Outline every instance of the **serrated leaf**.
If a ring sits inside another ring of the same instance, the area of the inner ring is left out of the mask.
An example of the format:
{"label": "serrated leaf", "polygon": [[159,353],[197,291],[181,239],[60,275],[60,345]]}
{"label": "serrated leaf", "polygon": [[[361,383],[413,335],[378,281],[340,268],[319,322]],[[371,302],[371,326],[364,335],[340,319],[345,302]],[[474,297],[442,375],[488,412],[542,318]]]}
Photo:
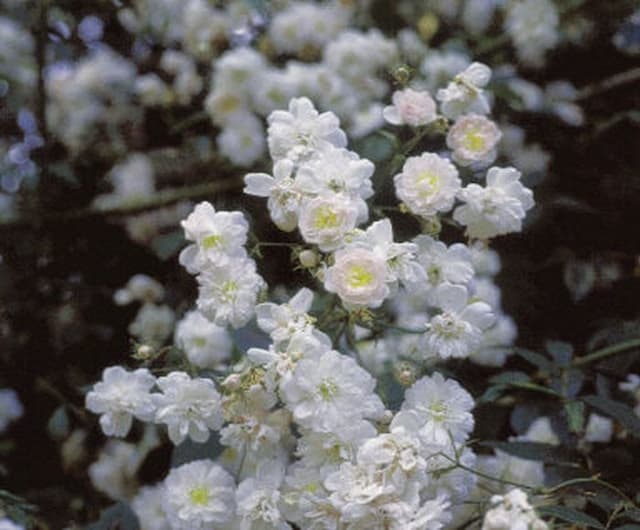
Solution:
{"label": "serrated leaf", "polygon": [[519,356],[544,371],[551,371],[553,365],[552,365],[551,361],[541,354],[533,351],[521,348],[514,348],[514,352]]}
{"label": "serrated leaf", "polygon": [[640,438],[640,420],[631,407],[623,403],[595,395],[590,395],[582,398],[587,404],[609,417],[618,421],[634,436]]}
{"label": "serrated leaf", "polygon": [[128,504],[121,502],[101,512],[101,515],[99,520],[87,526],[84,530],[140,530],[140,526],[137,517]]}
{"label": "serrated leaf", "polygon": [[539,514],[545,516],[550,516],[563,521],[580,525],[581,528],[594,528],[604,530],[605,527],[596,519],[589,515],[569,507],[563,506],[543,506],[536,509]]}
{"label": "serrated leaf", "polygon": [[582,432],[584,428],[584,415],[585,407],[583,402],[579,401],[571,401],[566,403],[565,404],[565,409],[569,430],[574,433]]}

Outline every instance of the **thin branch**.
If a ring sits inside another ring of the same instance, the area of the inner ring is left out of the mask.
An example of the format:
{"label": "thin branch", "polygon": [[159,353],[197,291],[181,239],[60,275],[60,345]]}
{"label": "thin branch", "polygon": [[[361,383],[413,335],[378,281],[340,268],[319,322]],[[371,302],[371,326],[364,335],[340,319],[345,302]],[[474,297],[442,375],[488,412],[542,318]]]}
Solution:
{"label": "thin branch", "polygon": [[577,101],[581,101],[606,92],[629,83],[640,82],[640,67],[637,67],[617,74],[582,88],[579,92],[576,98]]}
{"label": "thin branch", "polygon": [[582,366],[589,363],[635,348],[640,347],[640,338],[636,338],[610,346],[601,349],[582,357],[574,359],[573,366]]}
{"label": "thin branch", "polygon": [[24,217],[0,221],[0,230],[34,227],[44,223],[59,222],[64,222],[92,218],[133,215],[171,205],[184,200],[192,200],[209,197],[218,193],[242,189],[243,183],[242,179],[234,177],[208,183],[200,184],[182,188],[161,190],[150,197],[127,203],[99,209],[94,207],[90,207],[71,211],[51,213],[31,218]]}

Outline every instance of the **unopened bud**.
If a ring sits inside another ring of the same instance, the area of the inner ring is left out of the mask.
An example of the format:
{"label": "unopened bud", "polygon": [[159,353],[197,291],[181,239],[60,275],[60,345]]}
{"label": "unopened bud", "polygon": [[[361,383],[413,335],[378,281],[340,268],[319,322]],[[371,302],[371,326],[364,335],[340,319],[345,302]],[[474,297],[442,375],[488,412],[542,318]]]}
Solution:
{"label": "unopened bud", "polygon": [[307,249],[302,251],[301,251],[298,257],[301,264],[304,268],[311,268],[315,267],[318,263],[318,256],[316,252],[312,250]]}
{"label": "unopened bud", "polygon": [[428,218],[424,218],[420,220],[423,233],[435,237],[439,235],[441,231],[442,227],[440,219],[437,215]]}
{"label": "unopened bud", "polygon": [[428,42],[435,36],[439,29],[439,21],[436,15],[429,12],[420,17],[417,26],[418,32],[421,38],[426,42]]}
{"label": "unopened bud", "polygon": [[231,391],[237,390],[240,386],[242,381],[240,374],[231,374],[227,377],[226,377],[222,383],[222,386],[228,390]]}
{"label": "unopened bud", "polygon": [[400,84],[404,86],[409,82],[412,76],[412,71],[410,67],[406,64],[402,64],[396,67],[395,67],[392,73],[393,78]]}
{"label": "unopened bud", "polygon": [[142,360],[146,360],[151,358],[154,352],[153,348],[149,345],[145,344],[139,345],[136,351],[136,356],[137,358]]}
{"label": "unopened bud", "polygon": [[407,387],[411,386],[417,380],[418,372],[416,367],[412,363],[404,361],[405,362],[401,362],[394,366],[394,375],[396,379],[402,386]]}

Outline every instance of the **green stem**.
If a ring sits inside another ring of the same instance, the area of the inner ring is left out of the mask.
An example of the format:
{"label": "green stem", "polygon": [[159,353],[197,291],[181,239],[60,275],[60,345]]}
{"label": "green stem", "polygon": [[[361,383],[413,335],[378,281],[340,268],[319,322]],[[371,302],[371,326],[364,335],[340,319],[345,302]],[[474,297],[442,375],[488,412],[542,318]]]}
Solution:
{"label": "green stem", "polygon": [[640,338],[633,339],[620,343],[600,349],[585,356],[575,359],[573,363],[573,367],[582,366],[625,351],[638,347],[640,347]]}

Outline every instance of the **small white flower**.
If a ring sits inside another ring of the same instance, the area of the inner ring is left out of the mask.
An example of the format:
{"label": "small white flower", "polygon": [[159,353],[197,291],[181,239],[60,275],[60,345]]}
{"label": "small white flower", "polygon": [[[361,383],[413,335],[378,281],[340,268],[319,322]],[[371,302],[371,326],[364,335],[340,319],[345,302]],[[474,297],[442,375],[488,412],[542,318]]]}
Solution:
{"label": "small white flower", "polygon": [[295,166],[291,160],[283,159],[275,162],[273,169],[273,176],[263,173],[250,173],[245,176],[245,185],[244,192],[250,195],[262,197],[268,197],[268,207],[272,220],[281,230],[289,232],[295,230],[298,222],[298,216],[303,195],[297,187],[296,183],[292,176]]}
{"label": "small white flower", "polygon": [[484,188],[477,184],[470,184],[460,192],[459,197],[465,204],[456,208],[453,215],[455,220],[466,226],[469,237],[474,238],[485,239],[521,230],[523,220],[527,211],[534,206],[533,192],[520,183],[520,172],[513,168],[503,168],[493,167],[488,171],[486,180],[487,184]]}
{"label": "small white flower", "polygon": [[471,411],[475,404],[471,395],[455,381],[451,379],[445,379],[441,374],[436,372],[431,376],[422,378],[406,391],[401,411],[396,414],[390,426],[392,432],[398,428],[403,428],[410,432],[416,433],[426,445],[435,444],[446,446],[451,446],[451,439],[458,443],[463,442],[472,430],[474,425],[474,419]]}
{"label": "small white flower", "polygon": [[444,359],[452,357],[457,358],[467,357],[470,353],[479,347],[482,341],[483,332],[494,323],[495,317],[489,305],[483,302],[477,302],[469,303],[467,290],[464,286],[445,283],[436,288],[434,295],[436,305],[443,311],[431,319],[427,331],[422,339],[422,344],[427,354],[435,354]]}
{"label": "small white flower", "polygon": [[224,211],[216,212],[214,207],[207,201],[198,204],[193,211],[181,224],[185,232],[185,238],[193,243],[181,251],[180,262],[192,275],[198,273],[209,264],[221,266],[226,264],[234,258],[247,256],[244,247],[247,239],[248,223],[242,212],[236,211],[230,212]]}
{"label": "small white flower", "polygon": [[171,372],[170,374],[157,380],[157,385],[162,390],[162,394],[153,394],[153,398],[156,409],[155,419],[156,423],[167,423],[169,437],[176,446],[189,437],[195,442],[202,443],[208,440],[211,430],[219,430],[223,423],[221,397],[211,379],[199,378],[191,379],[188,374],[181,372]]}
{"label": "small white flower", "polygon": [[386,261],[388,269],[387,274],[387,283],[400,281],[413,283],[426,281],[426,276],[424,270],[416,260],[418,246],[413,243],[394,243],[392,226],[389,219],[383,219],[373,223],[363,232],[357,231],[351,239],[350,245],[369,249]]}
{"label": "small white flower", "polygon": [[375,308],[380,306],[384,300],[391,293],[387,283],[387,264],[385,260],[373,251],[353,246],[342,249],[335,253],[335,262],[325,273],[324,285],[326,290],[337,294],[345,304],[352,306],[365,306]]}
{"label": "small white flower", "polygon": [[546,52],[556,46],[560,38],[558,28],[560,20],[556,5],[550,0],[519,0],[510,4],[504,26],[515,46],[518,57],[526,65],[538,67],[543,65]]}
{"label": "small white flower", "polygon": [[272,303],[263,303],[256,306],[256,313],[258,326],[267,333],[269,333],[273,341],[277,344],[287,341],[292,338],[295,334],[302,333],[311,332],[313,328],[313,319],[307,314],[313,302],[313,291],[306,288],[302,288],[290,299],[288,303],[279,305]]}
{"label": "small white flower", "polygon": [[336,115],[331,112],[319,114],[309,99],[304,98],[295,98],[290,101],[288,111],[278,110],[271,113],[268,118],[268,140],[269,150],[274,161],[284,158],[288,158],[294,161],[307,157],[315,151],[329,144],[338,147],[345,147],[347,142],[346,135],[340,128],[340,122]]}
{"label": "small white flower", "polygon": [[142,343],[159,346],[163,344],[172,333],[175,320],[175,313],[168,305],[158,305],[151,303],[145,303],[138,312],[135,318],[130,324],[128,329],[129,333]]}
{"label": "small white flower", "polygon": [[513,353],[513,345],[518,333],[517,327],[512,318],[506,315],[497,313],[496,316],[496,324],[484,332],[482,343],[479,348],[470,354],[470,360],[478,364],[486,366],[502,366],[505,364],[507,357]]}
{"label": "small white flower", "polygon": [[279,488],[284,476],[284,468],[278,462],[268,461],[263,461],[259,464],[256,476],[245,479],[239,485],[236,493],[237,513],[239,520],[239,530],[291,530],[291,526],[286,521],[280,510],[280,506],[283,502]]}
{"label": "small white flower", "polygon": [[262,121],[253,114],[248,112],[242,112],[236,116],[226,125],[216,139],[217,146],[221,154],[227,157],[235,166],[242,167],[250,167],[262,158],[265,152],[264,130]]}
{"label": "small white flower", "polygon": [[436,111],[436,104],[428,91],[417,91],[409,88],[392,93],[392,105],[384,108],[383,115],[386,121],[394,125],[409,125],[415,127],[428,124],[435,120],[437,116]]}
{"label": "small white flower", "polygon": [[256,271],[256,266],[254,261],[248,258],[235,260],[225,267],[209,267],[196,277],[199,287],[199,296],[197,302],[198,309],[208,318],[220,326],[230,325],[235,328],[243,327],[253,316],[259,291],[265,286],[264,281]]}
{"label": "small white flower", "polygon": [[553,445],[560,445],[560,440],[554,431],[551,423],[551,419],[547,416],[542,416],[535,419],[529,426],[527,430],[523,435],[513,438],[512,439],[542,443]]}
{"label": "small white flower", "polygon": [[25,530],[25,527],[16,523],[11,520],[7,518],[3,517],[4,518],[0,518],[0,530]]}
{"label": "small white flower", "polygon": [[323,333],[313,328],[293,334],[284,347],[270,346],[268,350],[257,348],[250,348],[247,352],[247,356],[253,363],[264,366],[267,372],[265,377],[274,379],[280,383],[289,379],[299,361],[304,358],[309,359],[318,359],[325,353],[331,349],[331,340]]}
{"label": "small white flower", "polygon": [[374,392],[376,381],[351,358],[329,350],[319,360],[303,359],[297,365],[292,378],[281,386],[282,399],[293,414],[294,420],[301,425],[315,430],[337,432],[343,429],[349,429],[351,422],[365,418],[375,419],[380,418],[384,411],[384,407],[378,396]]}
{"label": "small white flower", "polygon": [[137,487],[136,475],[145,455],[136,445],[119,440],[111,440],[107,442],[101,451],[97,460],[88,467],[88,474],[94,488],[102,492],[114,500],[124,500],[129,498],[135,491]]}
{"label": "small white flower", "polygon": [[133,416],[143,421],[151,421],[155,413],[155,409],[150,392],[156,381],[154,377],[148,370],[143,368],[128,372],[120,366],[114,366],[104,369],[102,381],[95,384],[93,388],[86,396],[86,408],[94,413],[101,414],[100,422],[104,435],[124,437],[130,430]]}
{"label": "small white flower", "polygon": [[491,498],[492,508],[488,510],[483,521],[482,530],[501,530],[505,529],[516,530],[547,530],[548,526],[537,515],[527,498],[527,494],[518,488],[512,490],[503,496],[499,495],[495,495]]}
{"label": "small white flower", "polygon": [[608,443],[610,442],[613,435],[613,431],[614,427],[611,419],[600,415],[596,413],[592,413],[589,417],[585,431],[585,440],[589,442]]}
{"label": "small white flower", "polygon": [[426,281],[421,284],[415,284],[410,287],[423,291],[427,290],[426,295],[429,303],[434,303],[435,288],[444,283],[465,285],[470,282],[474,274],[469,248],[465,244],[457,243],[447,247],[444,243],[426,235],[420,235],[414,239],[417,249],[417,261],[422,267],[426,274]]}
{"label": "small white flower", "polygon": [[447,212],[452,208],[456,195],[462,185],[456,168],[451,162],[433,153],[424,153],[418,157],[409,157],[402,168],[402,172],[394,177],[394,182],[398,198],[405,203],[412,213],[426,217],[434,216],[439,212]]}
{"label": "small white flower", "polygon": [[319,249],[326,252],[334,250],[343,244],[345,236],[355,228],[358,218],[359,212],[357,204],[342,195],[332,194],[317,197],[303,202],[298,219],[298,227],[303,238],[306,242],[318,245]]}
{"label": "small white flower", "polygon": [[491,75],[491,71],[489,67],[481,63],[475,62],[470,65],[462,72],[455,76],[454,80],[444,89],[440,89],[437,93],[437,98],[441,103],[441,109],[443,114],[449,118],[454,120],[463,114],[474,113],[484,115],[490,113],[490,106],[482,90],[489,82]]}
{"label": "small white flower", "polygon": [[18,397],[18,395],[13,389],[5,388],[0,390],[0,434],[4,432],[8,427],[10,423],[20,418],[24,414],[24,409]]}
{"label": "small white flower", "polygon": [[495,123],[483,116],[476,114],[468,114],[459,117],[447,134],[447,146],[453,150],[453,158],[455,162],[463,166],[468,166],[474,164],[488,165],[496,158],[496,146],[501,137],[501,132]]}
{"label": "small white flower", "polygon": [[160,301],[164,296],[165,292],[163,286],[158,282],[149,276],[142,274],[136,274],[130,278],[124,288],[117,290],[114,294],[114,302],[118,305],[126,305],[134,301],[146,303],[154,303]]}
{"label": "small white flower", "polygon": [[165,486],[165,506],[172,530],[208,530],[215,527],[220,527],[231,520],[235,513],[235,482],[231,475],[218,465],[208,460],[198,460],[172,469],[164,482]]}
{"label": "small white flower", "polygon": [[141,530],[171,530],[164,506],[165,496],[164,485],[162,483],[152,486],[146,486],[141,488],[131,502],[131,508],[135,513],[140,523]]}
{"label": "small white flower", "polygon": [[374,195],[371,180],[375,167],[369,160],[362,159],[354,152],[331,146],[327,146],[312,159],[301,165],[296,175],[296,185],[305,195],[312,196],[334,194],[342,194],[359,203],[359,222],[365,222],[367,215],[367,208],[363,201]]}
{"label": "small white flower", "polygon": [[177,325],[174,339],[177,346],[183,350],[189,362],[200,368],[216,368],[230,357],[232,348],[232,340],[226,329],[210,321],[196,309],[187,313]]}
{"label": "small white flower", "polygon": [[476,274],[481,276],[494,277],[501,271],[501,262],[499,254],[495,251],[490,249],[487,245],[480,241],[475,241],[469,248],[471,254],[471,258]]}

